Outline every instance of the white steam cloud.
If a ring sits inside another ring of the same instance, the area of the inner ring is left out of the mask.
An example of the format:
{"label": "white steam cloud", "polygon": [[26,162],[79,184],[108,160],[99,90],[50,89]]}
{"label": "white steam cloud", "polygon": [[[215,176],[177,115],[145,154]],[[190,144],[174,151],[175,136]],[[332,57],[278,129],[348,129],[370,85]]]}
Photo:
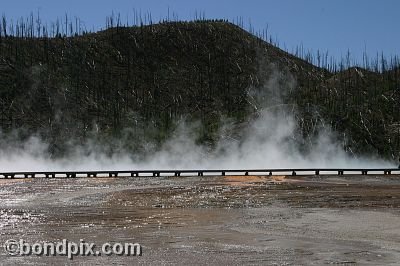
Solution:
{"label": "white steam cloud", "polygon": [[284,117],[267,111],[262,111],[260,116],[250,124],[242,140],[222,139],[217,145],[216,150],[210,151],[205,147],[196,145],[194,139],[187,137],[192,129],[188,126],[181,126],[173,137],[164,143],[160,150],[140,161],[133,161],[131,154],[121,153],[110,156],[95,152],[88,154],[78,147],[72,155],[59,159],[51,159],[47,153],[47,144],[36,137],[32,137],[17,148],[10,146],[0,152],[0,172],[16,171],[101,170],[170,169],[226,169],[273,168],[305,168],[344,167],[348,168],[369,167],[395,167],[390,163],[374,158],[351,158],[335,140],[329,132],[321,132],[315,141],[312,149],[305,154],[299,151],[291,140],[296,133],[296,123],[292,117],[288,116]]}

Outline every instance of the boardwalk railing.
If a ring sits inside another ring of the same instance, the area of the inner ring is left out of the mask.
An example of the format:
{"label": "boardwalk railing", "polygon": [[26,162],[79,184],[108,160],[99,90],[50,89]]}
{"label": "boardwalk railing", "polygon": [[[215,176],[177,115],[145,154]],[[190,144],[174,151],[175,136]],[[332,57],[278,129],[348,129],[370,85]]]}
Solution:
{"label": "boardwalk railing", "polygon": [[163,176],[205,176],[245,175],[243,176],[254,175],[262,176],[269,175],[290,175],[294,176],[299,175],[344,175],[355,174],[359,175],[378,174],[388,175],[393,174],[400,175],[400,169],[396,168],[363,168],[359,169],[345,168],[310,168],[306,169],[299,168],[295,169],[226,169],[186,170],[145,170],[107,171],[59,171],[25,172],[4,172],[0,173],[0,178],[6,179],[21,178],[34,178],[38,177],[53,178],[66,178],[89,177],[129,177],[152,176],[156,177]]}

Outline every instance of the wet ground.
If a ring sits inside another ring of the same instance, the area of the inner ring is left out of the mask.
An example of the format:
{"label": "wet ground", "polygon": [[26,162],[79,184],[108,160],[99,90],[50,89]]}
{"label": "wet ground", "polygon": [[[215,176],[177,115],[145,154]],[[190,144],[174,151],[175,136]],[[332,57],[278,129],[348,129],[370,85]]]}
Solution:
{"label": "wet ground", "polygon": [[148,265],[202,265],[206,264],[227,265],[326,265],[398,265],[400,258],[400,176],[336,176],[258,177],[254,176],[244,177],[227,176],[223,177],[154,177],[47,179],[43,178],[16,180],[0,180],[0,245],[8,239],[24,239],[27,243],[59,241],[65,239],[79,243],[80,239],[100,245],[106,242],[125,242],[140,243],[144,249],[141,257],[111,256],[76,257],[71,261],[61,256],[52,257],[26,256],[22,257],[6,255],[0,248],[0,265],[33,264],[121,265],[143,264]]}

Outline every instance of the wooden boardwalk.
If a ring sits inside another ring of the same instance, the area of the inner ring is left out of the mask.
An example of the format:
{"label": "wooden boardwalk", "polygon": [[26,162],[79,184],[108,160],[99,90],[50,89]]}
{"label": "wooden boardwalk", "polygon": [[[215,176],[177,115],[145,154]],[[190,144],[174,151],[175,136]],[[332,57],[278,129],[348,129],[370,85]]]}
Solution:
{"label": "wooden boardwalk", "polygon": [[90,177],[139,177],[152,176],[156,177],[165,176],[214,176],[237,175],[244,175],[242,176],[253,175],[263,176],[270,175],[340,175],[400,175],[400,168],[358,168],[360,169],[346,168],[297,168],[293,169],[214,169],[192,170],[144,170],[104,171],[54,171],[32,172],[0,172],[0,179],[31,178],[36,178],[40,177],[47,178],[67,178]]}

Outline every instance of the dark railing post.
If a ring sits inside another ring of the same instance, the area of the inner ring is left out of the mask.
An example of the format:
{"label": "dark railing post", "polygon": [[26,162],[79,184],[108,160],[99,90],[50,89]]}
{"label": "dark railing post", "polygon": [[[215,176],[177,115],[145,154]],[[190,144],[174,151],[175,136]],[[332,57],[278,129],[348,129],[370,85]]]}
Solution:
{"label": "dark railing post", "polygon": [[118,172],[109,172],[109,177],[117,177],[118,176]]}

